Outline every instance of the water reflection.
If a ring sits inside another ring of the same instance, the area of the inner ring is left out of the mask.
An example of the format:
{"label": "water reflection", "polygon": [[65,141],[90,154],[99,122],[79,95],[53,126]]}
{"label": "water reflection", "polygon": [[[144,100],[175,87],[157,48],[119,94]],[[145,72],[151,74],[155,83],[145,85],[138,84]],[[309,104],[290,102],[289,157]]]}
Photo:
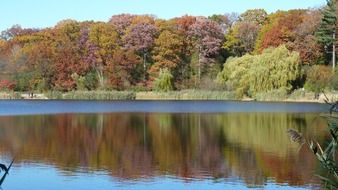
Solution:
{"label": "water reflection", "polygon": [[65,175],[71,175],[78,172],[108,172],[114,179],[127,180],[144,180],[159,176],[173,176],[187,181],[203,179],[209,179],[217,181],[227,181],[235,179],[244,181],[247,186],[262,186],[271,180],[279,184],[288,184],[294,186],[306,186],[320,183],[313,175],[316,168],[316,162],[310,152],[304,148],[298,150],[298,145],[290,141],[286,132],[289,127],[301,132],[306,137],[323,140],[327,123],[316,114],[286,113],[224,113],[220,114],[212,113],[205,114],[137,113],[115,113],[113,114],[74,114],[0,117],[0,149],[1,155],[10,156],[16,155],[16,162],[21,163],[33,162],[46,164],[59,169]]}

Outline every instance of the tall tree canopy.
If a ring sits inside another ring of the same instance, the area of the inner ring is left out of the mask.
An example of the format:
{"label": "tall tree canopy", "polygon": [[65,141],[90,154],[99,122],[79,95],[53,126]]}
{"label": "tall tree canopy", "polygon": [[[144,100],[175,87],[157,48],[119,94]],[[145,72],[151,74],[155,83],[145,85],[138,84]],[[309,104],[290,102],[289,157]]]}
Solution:
{"label": "tall tree canopy", "polygon": [[317,37],[318,41],[324,45],[327,53],[332,53],[332,61],[333,69],[335,69],[336,61],[336,46],[337,16],[337,4],[336,0],[327,0],[327,5],[322,11],[322,19],[319,27],[317,33]]}
{"label": "tall tree canopy", "polygon": [[304,76],[299,79],[299,66],[305,71],[307,67],[322,64],[329,64],[328,58],[332,58],[331,62],[335,63],[336,26],[336,0],[327,0],[327,6],[320,9],[315,9],[280,11],[268,14],[264,9],[250,9],[241,14],[235,13],[229,13],[214,15],[208,17],[187,15],[167,20],[159,19],[152,15],[138,15],[126,14],[114,15],[106,22],[64,20],[49,28],[34,29],[26,28],[16,25],[2,32],[0,36],[0,79],[12,80],[16,90],[35,90],[39,91],[50,90],[59,90],[63,91],[80,90],[112,89],[116,90],[145,89],[152,89],[157,81],[165,76],[170,76],[171,86],[177,89],[212,87],[218,72],[225,82],[228,90],[237,90],[239,94],[245,94],[250,95],[259,92],[284,87],[289,88],[304,85],[308,72],[303,72]]}

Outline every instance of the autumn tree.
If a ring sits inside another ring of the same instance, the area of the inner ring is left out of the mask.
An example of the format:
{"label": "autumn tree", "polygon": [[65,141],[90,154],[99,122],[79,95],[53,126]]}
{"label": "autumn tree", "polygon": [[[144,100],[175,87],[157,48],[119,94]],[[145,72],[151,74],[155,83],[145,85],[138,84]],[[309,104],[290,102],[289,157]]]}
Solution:
{"label": "autumn tree", "polygon": [[232,26],[233,24],[237,19],[232,16],[228,14],[220,15],[215,14],[213,15],[208,17],[208,19],[209,19],[217,23],[221,28],[223,33],[226,34]]}
{"label": "autumn tree", "polygon": [[149,56],[150,58],[150,52],[154,45],[154,42],[157,34],[157,30],[155,26],[147,21],[142,22],[142,20],[141,20],[137,23],[133,24],[129,27],[128,28],[126,33],[124,37],[123,36],[124,47],[129,50],[135,51],[143,60],[143,70],[144,82],[146,78],[147,64],[147,60]]}
{"label": "autumn tree", "polygon": [[[26,76],[32,75],[29,77],[34,77],[34,81],[30,82],[29,86],[34,86],[34,89],[39,90],[47,90],[51,89],[53,85],[52,81],[55,75],[55,69],[53,61],[54,55],[53,40],[49,30],[44,30],[32,36],[30,36],[29,43],[26,41],[24,46],[22,50],[26,57],[26,61],[25,63],[29,69],[25,72],[16,76],[17,80],[21,80],[20,78],[23,77],[21,82],[17,84],[22,84],[28,82]],[[25,85],[21,85],[22,88]],[[20,87],[20,85],[17,86]]]}
{"label": "autumn tree", "polygon": [[321,92],[326,88],[328,87],[331,79],[333,75],[329,67],[328,66],[320,65],[314,65],[308,69],[306,74],[307,78],[306,82],[304,86],[306,89],[312,91],[316,93],[317,95],[318,96],[320,92]]}
{"label": "autumn tree", "polygon": [[[50,82],[51,75],[50,74],[52,70],[50,69],[43,73],[40,72],[40,63],[46,62],[44,58],[43,52],[47,52],[49,48],[37,49],[36,44],[40,43],[44,39],[42,30],[28,29],[23,29],[19,26],[16,26],[9,29],[4,32],[8,37],[6,41],[4,40],[3,46],[1,49],[1,57],[3,70],[7,72],[7,74],[11,75],[17,83],[16,90],[29,90],[37,88],[42,89],[46,89],[48,81]],[[18,82],[18,78],[22,78],[25,85],[20,85],[23,84]],[[26,86],[23,88],[19,87]]]}
{"label": "autumn tree", "polygon": [[225,37],[225,41],[223,45],[223,47],[230,55],[235,56],[241,56],[247,53],[249,53],[253,51],[255,47],[256,40],[260,27],[258,24],[251,22],[242,21],[235,24],[235,25]]}
{"label": "autumn tree", "polygon": [[113,25],[116,29],[120,36],[123,36],[125,33],[127,29],[132,23],[135,17],[136,17],[135,15],[127,14],[119,14],[121,15],[116,15],[112,16],[108,23]]}
{"label": "autumn tree", "polygon": [[123,90],[131,87],[131,86],[136,84],[139,77],[139,73],[137,69],[140,62],[140,58],[131,50],[127,50],[119,48],[119,49],[115,50],[112,56],[112,60],[107,66],[107,70],[110,84],[114,89]]}
{"label": "autumn tree", "polygon": [[0,39],[0,69],[3,70],[4,68],[4,62],[3,64],[4,60],[4,56],[3,52],[5,48],[6,44],[6,41],[2,39]]}
{"label": "autumn tree", "polygon": [[295,30],[303,21],[303,17],[306,11],[302,10],[291,10],[286,12],[280,11],[273,14],[269,15],[267,24],[263,26],[258,36],[256,44],[256,51],[260,52],[269,47],[277,47],[281,45],[289,42],[293,42],[295,39]]}
{"label": "autumn tree", "polygon": [[223,34],[221,29],[219,25],[215,22],[208,19],[204,17],[198,17],[196,21],[193,25],[190,26],[189,31],[190,35],[193,40],[196,49],[195,50],[198,54],[197,75],[199,83],[201,78],[203,68],[207,66],[213,62],[213,57],[218,54],[221,47],[221,44],[223,40]]}
{"label": "autumn tree", "polygon": [[[16,83],[16,89],[27,90],[55,90],[68,91],[76,89],[94,90],[100,88],[122,90],[129,89],[136,85],[152,87],[163,69],[172,76],[172,85],[177,89],[190,88],[210,83],[218,72],[224,67],[222,75],[228,90],[237,90],[239,94],[253,95],[257,92],[273,90],[282,86],[289,89],[291,83],[295,80],[291,76],[299,72],[293,63],[300,63],[312,66],[323,62],[325,54],[335,47],[334,36],[336,19],[335,8],[335,0],[329,0],[327,6],[321,10],[316,9],[280,11],[268,15],[263,9],[256,9],[248,10],[241,14],[234,13],[207,17],[184,16],[167,20],[159,19],[152,15],[139,15],[123,14],[112,16],[108,22],[104,22],[64,20],[60,22],[54,27],[42,29],[29,29],[16,25],[2,32],[0,36],[0,66],[1,72],[12,76]],[[277,84],[272,82],[270,78],[283,83]],[[297,51],[302,61],[298,61]],[[289,66],[290,73],[284,71]],[[279,74],[286,75],[283,79]],[[222,65],[228,57],[228,61]],[[280,57],[281,54],[287,58]],[[260,73],[259,76],[253,73]],[[274,58],[278,57],[279,61]]]}
{"label": "autumn tree", "polygon": [[13,25],[12,27],[8,29],[1,32],[0,37],[1,39],[8,40],[12,39],[17,36],[24,35],[29,35],[31,34],[39,31],[39,29],[28,28],[26,29],[23,28],[19,25]]}
{"label": "autumn tree", "polygon": [[179,69],[181,72],[181,76],[182,86],[191,86],[190,83],[190,79],[191,79],[193,75],[191,61],[192,63],[193,55],[195,49],[193,40],[190,35],[190,29],[196,22],[196,17],[192,16],[186,16],[188,15],[173,19],[175,22],[176,27],[177,26],[177,33],[182,39],[182,44],[183,44],[181,52],[182,58],[182,64],[181,64]]}
{"label": "autumn tree", "polygon": [[98,23],[91,26],[89,34],[89,41],[88,39],[89,46],[89,53],[92,58],[93,58],[89,64],[95,69],[99,81],[99,85],[102,89],[106,86],[104,72],[105,68],[108,64],[112,62],[112,57],[114,52],[118,47],[118,34],[115,28],[111,25],[110,25],[103,23]]}
{"label": "autumn tree", "polygon": [[232,12],[230,13],[226,13],[223,15],[227,18],[228,22],[228,27],[231,27],[239,20],[240,14],[236,12]]}
{"label": "autumn tree", "polygon": [[317,39],[315,35],[316,31],[319,26],[321,17],[320,12],[317,10],[308,10],[303,16],[303,22],[296,27],[294,31],[294,41],[292,42],[287,43],[287,45],[288,49],[299,52],[300,53],[300,57],[302,61],[302,64],[307,65],[311,65],[320,63],[323,55],[323,51],[320,44]]}
{"label": "autumn tree", "polygon": [[182,62],[182,58],[183,42],[182,36],[179,35],[174,32],[169,30],[164,30],[155,41],[155,46],[153,52],[153,57],[154,63],[150,69],[150,73],[158,74],[161,68],[162,69],[166,68],[175,73],[175,77],[179,77],[180,71],[179,67]]}
{"label": "autumn tree", "polygon": [[267,19],[268,14],[267,13],[264,9],[250,9],[246,11],[239,16],[239,21],[243,21],[248,22],[255,23],[259,25],[264,25]]}
{"label": "autumn tree", "polygon": [[251,53],[254,49],[258,33],[262,26],[266,22],[267,16],[266,11],[262,9],[253,9],[245,12],[239,16],[239,20],[231,27],[229,31],[225,36],[225,41],[223,47],[230,55],[235,56],[241,56],[247,53]]}
{"label": "autumn tree", "polygon": [[80,25],[78,22],[71,20],[66,20],[60,22],[56,25],[54,33],[55,37],[53,45],[54,52],[53,59],[55,71],[55,74],[53,82],[56,89],[65,91],[72,90],[75,86],[75,82],[71,75],[76,72],[77,73],[78,64],[80,59],[78,52],[78,46],[77,46],[80,35],[80,29],[81,31]]}

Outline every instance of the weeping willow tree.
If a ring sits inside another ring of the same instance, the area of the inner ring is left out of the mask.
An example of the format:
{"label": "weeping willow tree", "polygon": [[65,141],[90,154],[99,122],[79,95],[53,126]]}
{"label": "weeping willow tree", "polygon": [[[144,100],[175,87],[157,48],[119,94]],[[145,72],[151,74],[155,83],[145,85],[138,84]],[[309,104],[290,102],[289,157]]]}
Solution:
{"label": "weeping willow tree", "polygon": [[258,92],[264,92],[269,91],[275,89],[285,88],[291,90],[292,86],[292,82],[298,79],[301,75],[300,64],[300,58],[299,53],[289,51],[285,46],[281,46],[277,48],[270,48],[265,50],[262,54],[257,56],[257,58],[251,65],[249,72],[250,80],[249,79],[250,87],[250,92],[254,94]]}
{"label": "weeping willow tree", "polygon": [[225,85],[227,89],[232,91],[234,90],[236,91],[236,95],[239,97],[243,96],[248,91],[249,87],[250,87],[248,82],[249,78],[250,63],[254,62],[255,56],[254,56],[247,54],[242,57],[236,58],[229,58],[225,64],[224,67],[223,71],[221,71],[218,75],[216,80],[219,84],[224,85]]}
{"label": "weeping willow tree", "polygon": [[236,90],[237,95],[246,95],[253,96],[258,93],[262,92],[266,92],[277,89],[283,88],[290,90],[294,81],[295,81],[301,76],[300,61],[299,53],[290,51],[283,45],[276,48],[272,48],[266,49],[261,55],[246,55],[242,57],[232,58],[228,59],[224,66],[224,69],[217,75],[217,82],[227,86],[231,90]]}
{"label": "weeping willow tree", "polygon": [[173,90],[173,76],[169,70],[167,69],[161,69],[159,75],[159,77],[155,80],[154,85],[154,89],[157,91],[162,91],[167,92]]}

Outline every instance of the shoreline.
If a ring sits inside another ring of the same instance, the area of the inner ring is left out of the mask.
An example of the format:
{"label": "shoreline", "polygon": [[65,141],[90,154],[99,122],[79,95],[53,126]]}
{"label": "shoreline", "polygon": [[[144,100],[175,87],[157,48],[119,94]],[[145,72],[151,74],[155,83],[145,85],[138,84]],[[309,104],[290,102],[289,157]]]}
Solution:
{"label": "shoreline", "polygon": [[231,93],[224,91],[183,91],[161,92],[155,92],[151,91],[143,92],[131,92],[123,91],[119,92],[111,91],[113,92],[105,91],[72,91],[74,92],[62,93],[58,93],[56,96],[52,93],[33,93],[33,96],[27,93],[15,92],[0,92],[0,100],[94,100],[129,100],[162,101],[201,101],[205,100],[216,101],[214,100],[223,101],[257,102],[270,102],[301,103],[325,103],[326,95],[331,102],[338,101],[338,92],[332,92],[325,94],[321,93],[318,99],[314,99],[313,93],[306,93],[302,96],[294,98],[288,97],[281,98],[277,98],[273,97],[269,99],[257,99],[246,97],[239,99],[234,97]]}

